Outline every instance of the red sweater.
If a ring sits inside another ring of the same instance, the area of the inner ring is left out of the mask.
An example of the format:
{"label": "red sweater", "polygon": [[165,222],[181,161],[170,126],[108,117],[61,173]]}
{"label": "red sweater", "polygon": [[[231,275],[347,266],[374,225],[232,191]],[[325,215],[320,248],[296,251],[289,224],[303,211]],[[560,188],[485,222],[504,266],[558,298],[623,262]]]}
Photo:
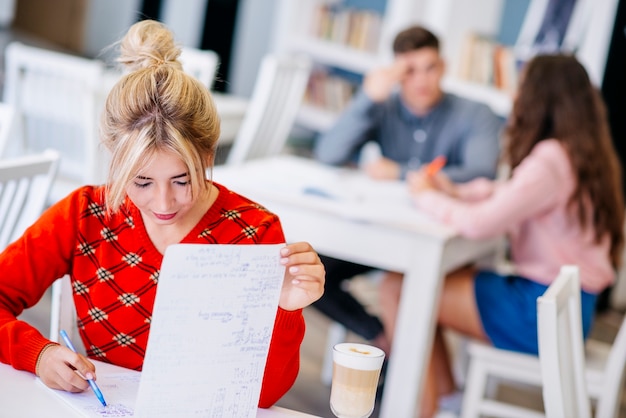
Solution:
{"label": "red sweater", "polygon": [[[18,369],[34,372],[37,358],[42,348],[50,342],[33,327],[15,318],[25,309],[35,305],[57,278],[70,273],[80,333],[89,357],[133,369],[141,370],[145,353],[162,255],[154,246],[149,238],[138,209],[129,200],[116,214],[106,216],[102,187],[84,186],[47,210],[18,240],[7,247],[0,257],[0,359]],[[198,224],[181,242],[187,243],[244,244],[283,243],[284,237],[278,217],[257,204],[217,184],[220,192],[217,199]],[[304,322],[301,310],[285,311],[279,308],[277,314],[264,376],[259,406],[270,407],[293,385],[299,369],[299,350],[304,334]]]}

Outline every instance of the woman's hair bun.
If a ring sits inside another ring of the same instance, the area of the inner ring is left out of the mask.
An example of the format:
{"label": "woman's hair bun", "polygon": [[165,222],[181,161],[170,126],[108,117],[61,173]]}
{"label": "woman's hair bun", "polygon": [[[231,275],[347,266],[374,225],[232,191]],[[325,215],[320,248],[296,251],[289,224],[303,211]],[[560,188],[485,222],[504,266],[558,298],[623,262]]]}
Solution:
{"label": "woman's hair bun", "polygon": [[145,68],[154,67],[167,64],[179,69],[183,68],[178,58],[181,52],[180,47],[175,43],[173,34],[165,25],[160,22],[152,20],[143,20],[132,25],[125,36],[120,43],[120,54],[118,60],[128,70],[133,71]]}

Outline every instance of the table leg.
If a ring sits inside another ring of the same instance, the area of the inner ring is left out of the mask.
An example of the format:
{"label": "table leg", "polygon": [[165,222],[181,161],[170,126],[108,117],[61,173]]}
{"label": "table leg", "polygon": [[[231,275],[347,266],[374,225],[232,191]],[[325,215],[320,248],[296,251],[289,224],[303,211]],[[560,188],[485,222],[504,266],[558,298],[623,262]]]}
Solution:
{"label": "table leg", "polygon": [[416,415],[417,406],[421,397],[425,377],[425,373],[430,355],[436,320],[436,314],[443,273],[442,269],[445,241],[438,242],[433,239],[423,239],[414,248],[415,257],[405,274],[392,349],[389,361],[381,407],[380,418],[410,418]]}

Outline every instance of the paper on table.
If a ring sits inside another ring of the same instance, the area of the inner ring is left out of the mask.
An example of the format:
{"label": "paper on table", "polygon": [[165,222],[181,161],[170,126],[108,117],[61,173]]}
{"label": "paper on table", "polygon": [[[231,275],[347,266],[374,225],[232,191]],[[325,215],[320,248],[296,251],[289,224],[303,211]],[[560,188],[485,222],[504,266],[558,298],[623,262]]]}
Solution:
{"label": "paper on table", "polygon": [[[72,393],[60,390],[49,389],[59,397],[86,417],[94,418],[107,417],[129,417],[133,416],[135,405],[141,374],[140,372],[129,370],[128,371],[111,373],[98,373],[98,378],[97,382],[103,394],[106,394],[107,406],[102,406],[90,388],[84,392],[78,393]],[[39,378],[38,382],[45,386]]]}
{"label": "paper on table", "polygon": [[161,269],[152,322],[137,403],[136,411],[138,416],[190,416],[255,417],[267,355],[284,275],[284,268],[279,262],[279,248],[283,245],[215,245],[180,244],[168,247]]}
{"label": "paper on table", "polygon": [[254,160],[238,167],[220,166],[214,168],[214,179],[219,182],[265,205],[271,210],[273,201],[284,201],[292,205],[300,205],[306,208],[327,212],[358,222],[373,222],[394,227],[399,226],[406,229],[415,229],[421,232],[431,229],[436,231],[445,230],[450,233],[454,233],[453,229],[433,221],[431,217],[415,208],[406,184],[402,181],[380,180],[369,179],[361,170],[328,166],[309,159],[291,156],[279,156],[273,158]]}

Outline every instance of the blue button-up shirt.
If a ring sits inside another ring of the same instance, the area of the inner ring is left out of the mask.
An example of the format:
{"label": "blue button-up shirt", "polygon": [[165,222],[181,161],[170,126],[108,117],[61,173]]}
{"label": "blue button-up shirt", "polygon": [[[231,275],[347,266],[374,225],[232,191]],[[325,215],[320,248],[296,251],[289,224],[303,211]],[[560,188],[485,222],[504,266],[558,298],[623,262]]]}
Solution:
{"label": "blue button-up shirt", "polygon": [[379,145],[383,156],[400,164],[403,179],[409,170],[417,169],[423,164],[427,164],[439,155],[446,156],[447,162],[443,170],[453,181],[462,182],[478,177],[495,178],[500,148],[500,135],[504,120],[497,116],[487,105],[446,93],[438,104],[425,116],[416,116],[404,105],[398,92],[394,93],[386,102],[375,103],[361,90],[356,95],[334,126],[318,138],[314,150],[315,157],[326,164],[341,165],[355,161],[363,145],[371,141]]}

